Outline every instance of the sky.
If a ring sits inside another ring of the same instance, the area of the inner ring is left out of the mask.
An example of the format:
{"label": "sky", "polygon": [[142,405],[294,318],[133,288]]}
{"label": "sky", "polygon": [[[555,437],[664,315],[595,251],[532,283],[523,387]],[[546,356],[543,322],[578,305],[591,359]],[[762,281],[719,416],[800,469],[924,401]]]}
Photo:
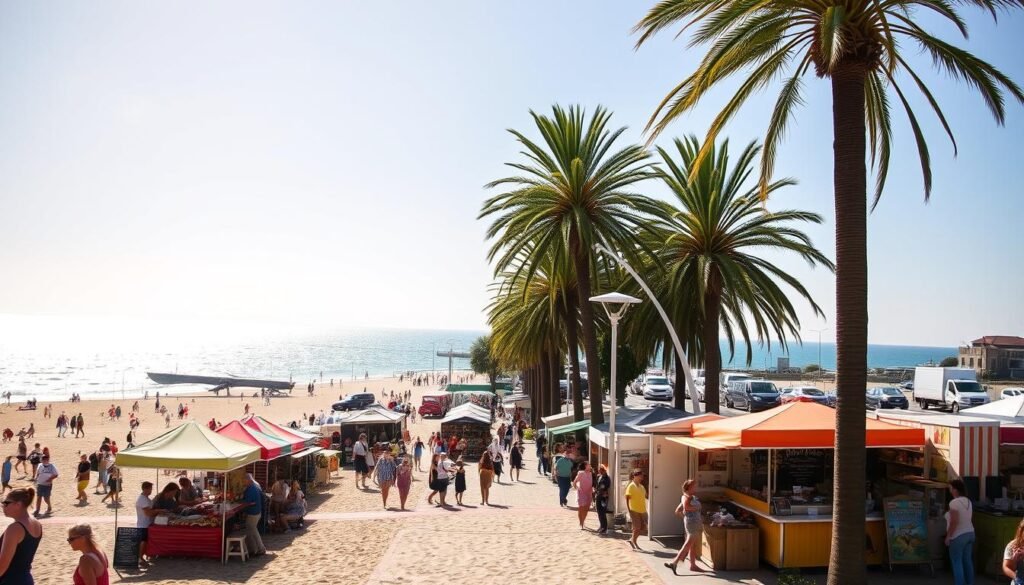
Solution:
{"label": "sky", "polygon": [[[533,135],[528,110],[548,111],[552,104],[604,105],[614,112],[613,125],[629,127],[621,141],[644,141],[643,126],[664,94],[691,71],[702,53],[669,31],[636,51],[630,29],[652,3],[604,0],[585,3],[480,1],[455,3],[314,2],[289,3],[53,2],[0,4],[0,314],[323,322],[328,325],[484,329],[493,273],[486,260],[485,223],[476,219],[489,181],[511,174],[504,163],[522,160],[508,127]],[[961,148],[957,157],[919,93],[908,92],[931,144],[935,188],[926,205],[910,128],[894,102],[895,151],[886,194],[869,220],[870,342],[948,347],[986,334],[1024,334],[1021,208],[1023,107],[1009,101],[1006,128],[998,128],[979,97],[933,70],[930,59],[908,44],[906,51],[945,109]],[[826,221],[805,229],[827,256],[834,257],[831,176],[830,92],[827,82],[809,77],[803,106],[779,154],[776,174],[797,178],[799,185],[777,193],[768,207],[814,210]],[[998,26],[979,11],[964,10],[972,37],[961,44],[1024,84],[1019,36],[1024,16],[1002,14]],[[805,283],[826,314],[823,320],[800,304],[805,339],[834,338],[834,279],[794,258],[771,257]],[[754,99],[725,130],[735,144],[762,137],[773,92]],[[714,93],[694,112],[672,125],[659,141],[704,131],[735,84]],[[954,39],[952,28],[922,16],[943,38]],[[656,198],[666,195],[653,183],[641,189]]]}

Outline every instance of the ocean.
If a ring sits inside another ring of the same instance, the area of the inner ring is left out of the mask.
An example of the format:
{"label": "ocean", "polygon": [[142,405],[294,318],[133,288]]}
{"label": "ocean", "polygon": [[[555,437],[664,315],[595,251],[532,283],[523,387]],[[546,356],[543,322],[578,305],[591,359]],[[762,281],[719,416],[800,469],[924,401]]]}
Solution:
{"label": "ocean", "polygon": [[[384,377],[407,371],[447,371],[448,359],[436,356],[437,351],[466,351],[482,331],[368,328],[333,328],[216,321],[151,321],[105,318],[78,318],[0,315],[0,392],[11,391],[16,401],[32,397],[45,401],[67,399],[73,392],[88,398],[141,396],[145,392],[179,393],[200,391],[203,387],[157,385],[146,378],[146,371],[219,376],[223,375],[295,381],[300,390],[310,381],[345,381],[344,392],[360,390],[363,377]],[[868,358],[870,367],[913,366],[956,354],[956,348],[870,345]],[[754,347],[752,368],[774,368],[778,357],[789,355],[791,368],[818,363],[818,342],[790,346],[785,354],[777,347]],[[821,365],[826,369],[835,369],[835,344],[821,343]],[[745,368],[743,345],[737,345],[736,359],[731,362],[723,341],[724,368]],[[454,369],[469,369],[467,359],[454,359]]]}

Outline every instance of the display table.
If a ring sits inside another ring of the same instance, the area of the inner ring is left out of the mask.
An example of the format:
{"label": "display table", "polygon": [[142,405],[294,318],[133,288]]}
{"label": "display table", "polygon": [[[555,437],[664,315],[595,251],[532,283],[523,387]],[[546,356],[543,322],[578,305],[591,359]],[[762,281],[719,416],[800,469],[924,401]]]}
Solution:
{"label": "display table", "polygon": [[[734,505],[751,513],[759,530],[760,559],[777,568],[827,567],[829,563],[831,542],[832,520],[830,515],[798,515],[782,516],[769,514],[769,504],[735,490],[725,489],[725,494]],[[878,512],[866,515],[866,545],[865,557],[868,565],[879,565],[884,563],[886,555],[885,527],[882,515]]]}
{"label": "display table", "polygon": [[[147,554],[151,556],[178,556],[183,557],[220,559],[222,554],[223,538],[225,534],[220,526],[160,525],[154,523],[148,529]],[[230,526],[231,519],[245,508],[245,503],[236,503],[229,506],[226,516]]]}

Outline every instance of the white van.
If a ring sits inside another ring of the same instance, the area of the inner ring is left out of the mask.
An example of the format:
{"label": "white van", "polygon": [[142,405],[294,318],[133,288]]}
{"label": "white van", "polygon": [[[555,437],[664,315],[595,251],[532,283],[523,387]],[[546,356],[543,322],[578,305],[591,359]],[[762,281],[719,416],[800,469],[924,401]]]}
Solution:
{"label": "white van", "polygon": [[720,404],[724,405],[727,391],[727,389],[731,387],[733,383],[754,379],[749,374],[733,372],[723,372],[720,377],[719,398]]}

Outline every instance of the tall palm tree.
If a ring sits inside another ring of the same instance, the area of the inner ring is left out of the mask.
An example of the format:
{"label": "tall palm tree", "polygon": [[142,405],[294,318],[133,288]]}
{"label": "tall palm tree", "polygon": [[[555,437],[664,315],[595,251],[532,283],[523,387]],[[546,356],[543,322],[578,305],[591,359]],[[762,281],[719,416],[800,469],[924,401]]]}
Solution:
{"label": "tall palm tree", "polygon": [[833,530],[828,585],[856,585],[865,582],[863,555],[864,522],[862,481],[866,467],[863,404],[867,364],[867,140],[875,173],[874,203],[883,193],[890,157],[890,98],[894,93],[907,115],[917,145],[927,200],[931,189],[930,155],[923,132],[898,79],[919,88],[956,149],[955,138],[935,97],[906,59],[900,40],[919,47],[932,57],[935,68],[977,89],[999,125],[1005,121],[1004,91],[1024,103],[1024,92],[996,67],[923,29],[913,15],[918,9],[946,19],[966,38],[967,28],[957,9],[963,4],[978,6],[996,16],[998,9],[1021,8],[1023,0],[975,0],[961,3],[942,0],[852,0],[845,2],[806,0],[660,0],[634,28],[639,34],[638,46],[663,29],[677,25],[692,30],[691,46],[708,45],[707,52],[695,71],[674,88],[659,105],[648,125],[653,136],[693,107],[718,83],[740,71],[748,71],[739,88],[713,121],[698,159],[705,157],[719,132],[753,93],[782,78],[781,89],[768,121],[760,174],[761,195],[766,197],[778,147],[797,106],[803,103],[803,79],[810,71],[830,81],[832,89],[836,250],[837,425],[834,476]]}
{"label": "tall palm tree", "polygon": [[[791,210],[769,212],[763,208],[757,186],[748,180],[761,147],[752,142],[743,149],[734,165],[730,165],[728,141],[706,150],[695,136],[674,142],[678,163],[668,149],[658,148],[664,166],[659,176],[675,197],[678,209],[668,209],[665,222],[658,231],[663,235],[656,251],[669,274],[667,298],[699,307],[701,344],[704,351],[706,411],[719,412],[719,376],[721,369],[720,326],[724,331],[732,358],[737,335],[746,343],[746,363],[752,361],[751,322],[758,341],[769,344],[773,335],[785,349],[788,337],[799,340],[799,321],[795,308],[779,282],[807,301],[818,316],[822,313],[808,291],[798,280],[763,257],[763,253],[793,252],[813,266],[820,264],[831,270],[835,267],[793,223],[821,223],[821,217],[814,213]],[[795,183],[790,178],[769,182],[768,194]],[[698,155],[703,150],[709,154],[699,163]]]}
{"label": "tall palm tree", "polygon": [[556,264],[568,259],[574,269],[577,281],[580,326],[587,365],[592,424],[603,423],[602,390],[599,361],[593,306],[590,302],[594,264],[593,245],[602,240],[624,251],[634,251],[640,243],[637,235],[644,226],[643,215],[657,212],[658,207],[653,200],[630,191],[630,187],[652,176],[648,152],[639,145],[629,145],[615,152],[612,148],[625,129],[607,130],[611,113],[599,106],[588,120],[583,108],[575,106],[565,109],[555,104],[550,117],[530,112],[543,141],[538,144],[516,130],[508,130],[523,147],[526,162],[506,163],[522,174],[496,180],[486,187],[510,189],[485,201],[479,218],[495,216],[486,236],[495,240],[487,257],[496,264],[496,273],[515,267],[516,277],[523,275],[529,282],[544,257],[550,256]]}

